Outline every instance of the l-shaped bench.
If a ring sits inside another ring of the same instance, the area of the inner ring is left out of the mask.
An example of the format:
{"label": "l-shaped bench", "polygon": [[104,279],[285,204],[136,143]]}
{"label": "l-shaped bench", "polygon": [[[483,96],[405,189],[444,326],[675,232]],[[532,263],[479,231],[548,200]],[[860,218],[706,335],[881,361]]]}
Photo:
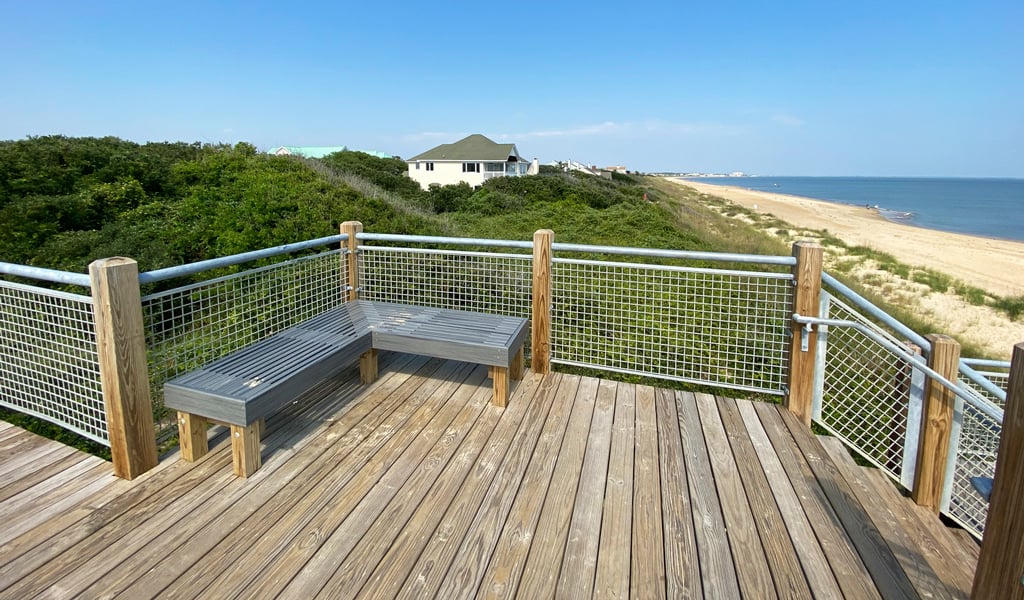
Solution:
{"label": "l-shaped bench", "polygon": [[509,378],[521,379],[523,371],[522,349],[527,333],[527,319],[458,310],[371,301],[355,300],[341,305],[172,380],[164,385],[164,405],[177,411],[182,459],[193,461],[208,453],[207,424],[212,422],[230,426],[234,473],[245,478],[261,467],[260,442],[264,419],[317,383],[359,359],[361,381],[368,384],[377,378],[377,350],[388,350],[489,365],[493,384],[493,404],[504,408],[509,394]]}

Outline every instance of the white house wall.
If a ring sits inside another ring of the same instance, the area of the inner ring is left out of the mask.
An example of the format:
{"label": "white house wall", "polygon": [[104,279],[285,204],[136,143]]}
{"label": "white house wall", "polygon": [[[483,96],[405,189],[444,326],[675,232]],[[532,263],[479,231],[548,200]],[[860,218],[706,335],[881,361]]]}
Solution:
{"label": "white house wall", "polygon": [[[419,169],[415,168],[417,163],[409,163],[409,176],[420,184],[423,189],[427,190],[431,184],[448,185],[457,184],[463,181],[474,187],[484,184],[484,172],[462,172],[462,162],[450,162],[432,161],[435,169],[427,171],[427,163],[431,161],[418,161]],[[481,169],[485,163],[480,161]]]}

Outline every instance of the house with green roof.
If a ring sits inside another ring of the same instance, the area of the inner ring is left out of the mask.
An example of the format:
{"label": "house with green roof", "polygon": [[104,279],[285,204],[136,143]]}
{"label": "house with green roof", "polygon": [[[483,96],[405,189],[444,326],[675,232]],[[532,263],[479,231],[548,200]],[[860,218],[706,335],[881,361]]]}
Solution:
{"label": "house with green roof", "polygon": [[474,187],[483,184],[486,180],[496,177],[519,176],[538,173],[539,165],[536,159],[531,163],[523,160],[514,144],[499,144],[480,134],[474,134],[453,143],[443,144],[407,159],[409,177],[418,182],[424,190],[432,184],[447,185],[465,182]]}

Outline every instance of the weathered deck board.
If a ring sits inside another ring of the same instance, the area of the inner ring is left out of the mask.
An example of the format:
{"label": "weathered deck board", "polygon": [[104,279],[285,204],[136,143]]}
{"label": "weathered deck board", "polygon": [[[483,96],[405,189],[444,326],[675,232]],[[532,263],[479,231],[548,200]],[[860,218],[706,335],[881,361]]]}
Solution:
{"label": "weathered deck board", "polygon": [[[820,442],[855,494],[858,501],[862,504],[914,586],[922,597],[951,597],[955,594],[946,587],[925,556],[927,543],[915,544],[905,526],[897,517],[898,509],[904,502],[893,502],[894,498],[885,498],[875,486],[867,481],[866,475],[861,468],[857,466],[841,441],[836,438],[821,438]],[[919,532],[920,539],[926,540],[926,533]]]}
{"label": "weathered deck board", "polygon": [[600,535],[600,529],[592,525],[602,521],[604,504],[616,400],[616,386],[614,382],[603,380],[600,382],[579,483],[576,492],[575,502],[556,592],[556,597],[588,597],[592,595],[597,564]]}
{"label": "weathered deck board", "polygon": [[560,450],[557,454],[555,468],[530,549],[518,593],[525,598],[553,597],[557,586],[575,497],[578,486],[598,389],[598,381],[587,378],[580,383]]}
{"label": "weathered deck board", "polygon": [[[876,513],[890,498],[875,474],[858,479],[842,460],[830,458],[818,440],[778,407],[563,374],[525,374],[506,410],[490,406],[486,371],[473,365],[383,353],[389,366],[374,384],[361,387],[354,367],[317,388],[267,421],[263,468],[246,481],[230,477],[228,444],[218,428],[211,453],[194,464],[171,459],[131,483],[111,477],[108,465],[0,423],[0,514],[21,519],[23,511],[43,508],[45,517],[11,533],[0,547],[0,597],[393,597],[766,597],[915,597],[917,592],[960,595],[970,574],[962,568],[970,552],[938,522],[921,522],[919,513],[893,505],[888,517]],[[907,561],[917,551],[928,560]]]}
{"label": "weathered deck board", "polygon": [[909,577],[887,545],[882,535],[866,513],[862,505],[856,502],[853,491],[810,430],[803,426],[792,413],[782,412],[781,416],[818,480],[819,484],[827,497],[872,577],[883,598],[917,598],[917,593]]}
{"label": "weathered deck board", "polygon": [[663,508],[662,513],[665,550],[666,598],[697,597],[702,596],[702,588],[699,561],[692,560],[698,553],[694,529],[693,508],[689,493],[689,480],[692,475],[688,471],[679,424],[680,418],[677,410],[676,393],[668,390],[659,390],[656,405],[659,428],[659,449]]}
{"label": "weathered deck board", "polygon": [[630,553],[620,541],[632,538],[633,507],[631,499],[634,486],[635,406],[636,389],[634,385],[618,385],[613,426],[603,512],[593,594],[595,598],[623,598],[629,596],[631,560]]}
{"label": "weathered deck board", "polygon": [[484,576],[480,590],[481,596],[510,598],[515,596],[528,553],[534,539],[543,504],[549,488],[557,456],[568,422],[576,392],[579,385],[579,378],[556,375],[545,379],[546,393],[542,391],[542,398],[553,396],[566,399],[552,403],[534,452],[520,487],[530,492],[517,494],[501,532]]}
{"label": "weathered deck board", "polygon": [[698,393],[696,397],[698,411],[706,442],[714,479],[724,518],[727,525],[726,530],[738,579],[741,594],[746,597],[777,598],[766,555],[757,532],[757,527],[741,482],[739,472],[731,451],[715,398],[711,395]]}
{"label": "weathered deck board", "polygon": [[755,410],[798,497],[831,568],[840,589],[845,596],[851,598],[881,598],[880,594],[864,564],[853,545],[804,456],[781,418],[781,411],[778,407],[762,404],[755,404]]}
{"label": "weathered deck board", "polygon": [[720,501],[714,486],[714,476],[698,412],[695,395],[689,392],[681,392],[676,395],[679,424],[688,477],[689,494],[693,508],[693,519],[703,593],[706,598],[740,598],[739,584],[727,537],[724,533],[726,528]]}
{"label": "weathered deck board", "polygon": [[784,598],[812,598],[811,592],[786,526],[771,490],[771,485],[759,463],[757,454],[739,411],[736,400],[718,397],[716,402],[739,472],[741,480],[765,554],[770,573],[779,597]]}
{"label": "weathered deck board", "polygon": [[803,569],[812,593],[818,598],[836,598],[842,595],[837,583],[793,485],[789,479],[778,455],[773,447],[752,403],[748,402],[739,402],[737,406],[761,467],[770,485],[783,520]]}
{"label": "weathered deck board", "polygon": [[635,399],[636,416],[633,506],[631,596],[641,598],[665,598],[664,537],[662,527],[660,473],[658,451],[658,429],[654,387],[638,384]]}

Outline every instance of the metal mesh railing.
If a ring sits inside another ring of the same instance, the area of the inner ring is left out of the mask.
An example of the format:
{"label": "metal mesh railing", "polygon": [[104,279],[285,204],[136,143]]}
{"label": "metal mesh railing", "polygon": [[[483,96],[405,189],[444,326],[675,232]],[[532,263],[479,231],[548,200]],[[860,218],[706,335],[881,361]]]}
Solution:
{"label": "metal mesh railing", "polygon": [[[964,376],[961,371],[960,382],[982,398],[1001,408],[1004,406],[1004,400],[987,390],[981,385],[972,379]],[[977,372],[978,374],[986,379],[1004,392],[1007,390],[1009,379],[1009,371],[1000,371],[988,370]]]}
{"label": "metal mesh railing", "polygon": [[163,409],[162,388],[167,380],[213,361],[231,352],[339,305],[342,301],[347,270],[340,249],[315,255],[302,257],[146,296],[142,300],[149,359],[150,381],[159,438],[174,432],[174,419]]}
{"label": "metal mesh railing", "polygon": [[[853,328],[835,327],[821,327],[818,333],[819,354],[824,353],[824,373],[818,393],[820,399],[815,411],[818,422],[831,433],[842,439],[866,458],[898,481],[902,480],[912,377],[912,370],[910,361],[879,344],[863,333]],[[900,341],[886,329],[867,319],[849,305],[823,291],[828,309],[822,318],[859,322],[898,345]],[[916,432],[911,433],[916,440]]]}
{"label": "metal mesh railing", "polygon": [[994,474],[1002,423],[997,422],[988,415],[967,403],[962,403],[962,417],[960,423],[958,440],[954,438],[955,448],[955,463],[952,470],[952,479],[946,512],[955,521],[980,538],[984,530],[988,512],[988,503],[982,499],[971,483],[973,477],[993,478]]}
{"label": "metal mesh railing", "polygon": [[642,264],[564,259],[556,259],[553,269],[551,362],[693,383],[774,394],[783,394],[786,374],[787,326],[792,295],[792,276],[783,273],[732,271]]}
{"label": "metal mesh railing", "polygon": [[[819,329],[819,358],[825,358],[817,396],[816,421],[908,489],[912,490],[924,401],[925,373],[907,356],[883,345],[855,327],[832,327],[823,324]],[[1002,401],[977,380],[979,374],[961,370],[959,381],[960,393],[966,396],[957,398],[946,484],[941,504],[941,511],[980,539],[983,533],[988,506],[971,484],[972,477],[993,477],[1002,424],[993,416],[998,410],[983,407],[1002,406]],[[893,331],[864,316],[862,312],[824,291],[823,318],[858,323],[896,346],[905,347]],[[1007,377],[998,371],[980,374],[1005,391]]]}
{"label": "metal mesh railing", "polygon": [[4,281],[0,283],[0,405],[52,422],[97,442],[109,446],[106,417],[100,382],[92,302],[89,297]]}
{"label": "metal mesh railing", "polygon": [[532,255],[420,248],[402,248],[375,246],[360,246],[360,297],[368,300],[430,306],[530,318],[532,290]]}

